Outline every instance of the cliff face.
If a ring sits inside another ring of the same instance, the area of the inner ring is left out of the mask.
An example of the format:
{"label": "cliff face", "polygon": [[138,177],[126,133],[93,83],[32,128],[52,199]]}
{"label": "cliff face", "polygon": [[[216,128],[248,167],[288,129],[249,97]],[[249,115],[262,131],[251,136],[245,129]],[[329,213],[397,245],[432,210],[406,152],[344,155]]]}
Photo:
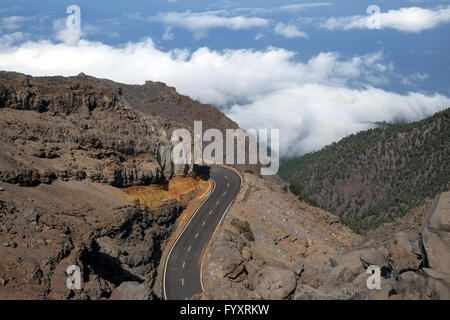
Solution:
{"label": "cliff face", "polygon": [[43,183],[50,183],[57,178],[81,180],[86,178],[120,187],[153,183],[163,179],[169,179],[174,175],[188,174],[191,170],[191,166],[174,168],[170,158],[172,147],[170,140],[171,130],[184,126],[171,120],[147,114],[133,108],[123,96],[120,87],[83,76],[72,78],[36,78],[10,73],[0,73],[1,140],[4,150],[0,164],[0,177],[2,181],[28,186]]}

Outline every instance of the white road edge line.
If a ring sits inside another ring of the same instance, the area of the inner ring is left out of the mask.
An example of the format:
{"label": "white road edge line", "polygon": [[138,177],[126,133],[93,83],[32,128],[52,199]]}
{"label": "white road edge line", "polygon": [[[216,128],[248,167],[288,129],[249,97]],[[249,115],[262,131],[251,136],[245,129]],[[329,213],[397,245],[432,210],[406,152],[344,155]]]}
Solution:
{"label": "white road edge line", "polygon": [[[169,260],[171,254],[178,241],[181,237],[188,226],[199,210],[203,205],[210,197],[213,194],[216,187],[216,182],[212,179],[208,179],[212,181],[214,186],[212,191],[210,193],[203,201],[192,216],[191,217],[188,222],[183,229],[179,236],[178,236],[167,257],[165,263],[163,278],[163,286],[164,296],[165,300],[167,300],[166,289],[166,280],[167,264]],[[203,283],[202,285],[202,290],[203,288]],[[242,181],[241,184],[242,186]]]}

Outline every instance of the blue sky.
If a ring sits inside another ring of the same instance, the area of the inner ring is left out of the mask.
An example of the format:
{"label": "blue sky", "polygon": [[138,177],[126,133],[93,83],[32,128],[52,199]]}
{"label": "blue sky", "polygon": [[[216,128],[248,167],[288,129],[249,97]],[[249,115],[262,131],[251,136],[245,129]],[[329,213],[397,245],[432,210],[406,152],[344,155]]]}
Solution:
{"label": "blue sky", "polygon": [[[449,106],[450,86],[450,1],[404,0],[377,1],[355,0],[325,1],[207,1],[203,0],[141,1],[67,1],[3,0],[0,9],[0,69],[19,71],[34,75],[72,75],[81,72],[128,83],[142,83],[146,80],[162,81],[200,101],[214,104],[244,127],[281,127],[284,154],[298,154],[317,149],[348,134],[367,128],[367,122],[402,119],[409,121],[416,120]],[[65,31],[66,8],[74,3],[81,8],[81,33],[73,35]],[[381,29],[369,30],[366,25],[368,6],[374,4],[381,9]]]}

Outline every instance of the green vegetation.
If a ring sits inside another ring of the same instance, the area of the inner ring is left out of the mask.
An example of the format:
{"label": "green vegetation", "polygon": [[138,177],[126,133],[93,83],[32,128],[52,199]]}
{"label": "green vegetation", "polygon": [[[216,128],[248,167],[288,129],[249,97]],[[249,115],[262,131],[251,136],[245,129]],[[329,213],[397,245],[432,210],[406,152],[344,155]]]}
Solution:
{"label": "green vegetation", "polygon": [[292,159],[283,164],[280,170],[280,176],[290,183],[290,190],[301,200],[341,216],[341,221],[357,232],[362,233],[403,215],[411,209],[421,205],[425,199],[433,197],[437,194],[450,189],[450,108],[421,121],[405,124],[378,123],[379,127],[349,136],[316,152]]}
{"label": "green vegetation", "polygon": [[252,169],[248,169],[246,170],[245,171],[245,172],[250,174],[254,175],[254,171]]}
{"label": "green vegetation", "polygon": [[234,226],[240,233],[244,235],[244,236],[247,240],[252,242],[256,240],[255,239],[252,231],[250,227],[250,225],[248,221],[243,221],[236,218],[233,218],[231,222],[232,226]]}

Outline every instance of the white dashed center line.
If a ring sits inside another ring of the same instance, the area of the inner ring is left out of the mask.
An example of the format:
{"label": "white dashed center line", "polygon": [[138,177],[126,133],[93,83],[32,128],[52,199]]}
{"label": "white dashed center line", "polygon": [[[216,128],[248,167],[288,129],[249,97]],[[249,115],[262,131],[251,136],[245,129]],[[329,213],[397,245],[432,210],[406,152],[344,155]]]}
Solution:
{"label": "white dashed center line", "polygon": [[210,216],[212,213],[212,209],[209,213]]}
{"label": "white dashed center line", "polygon": [[195,236],[195,238],[197,238],[199,234],[197,233]]}
{"label": "white dashed center line", "polygon": [[226,190],[223,194],[224,197],[226,194]]}
{"label": "white dashed center line", "polygon": [[189,252],[191,250],[191,246],[190,245],[187,251]]}
{"label": "white dashed center line", "polygon": [[219,201],[217,201],[216,204],[217,205],[221,202]]}
{"label": "white dashed center line", "polygon": [[203,221],[202,226],[204,226],[206,222],[207,221]]}
{"label": "white dashed center line", "polygon": [[185,266],[185,261],[183,261],[182,268],[186,267]]}
{"label": "white dashed center line", "polygon": [[182,286],[184,286],[184,279],[181,279]]}

